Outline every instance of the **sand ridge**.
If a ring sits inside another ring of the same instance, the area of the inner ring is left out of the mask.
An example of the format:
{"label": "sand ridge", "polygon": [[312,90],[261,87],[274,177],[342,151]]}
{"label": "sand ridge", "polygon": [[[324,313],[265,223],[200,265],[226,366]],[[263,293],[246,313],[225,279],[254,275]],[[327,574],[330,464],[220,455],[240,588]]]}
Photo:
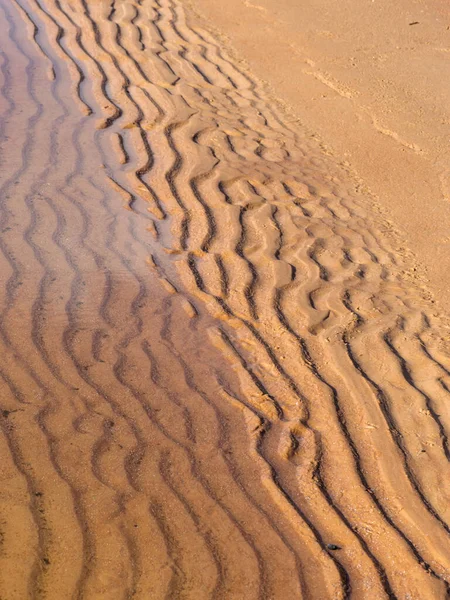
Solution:
{"label": "sand ridge", "polygon": [[396,251],[388,224],[371,211],[370,202],[307,134],[296,129],[209,33],[189,24],[179,1],[0,0],[1,29],[6,33],[1,52],[1,122],[0,306],[1,384],[0,598],[27,598],[226,598],[446,598],[450,571],[448,495],[450,358],[439,344],[440,323],[420,289],[404,272],[414,267]]}

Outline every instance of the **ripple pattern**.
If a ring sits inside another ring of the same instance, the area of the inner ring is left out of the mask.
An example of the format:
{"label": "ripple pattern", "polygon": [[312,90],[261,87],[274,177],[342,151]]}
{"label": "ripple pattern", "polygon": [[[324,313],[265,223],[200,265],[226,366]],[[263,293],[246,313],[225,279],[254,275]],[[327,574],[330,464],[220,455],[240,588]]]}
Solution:
{"label": "ripple pattern", "polygon": [[359,184],[270,95],[212,34],[190,23],[180,0],[0,0],[0,450],[0,599],[172,600],[363,599],[435,600],[448,598],[450,587],[450,357],[442,341],[447,327],[415,274],[412,257]]}

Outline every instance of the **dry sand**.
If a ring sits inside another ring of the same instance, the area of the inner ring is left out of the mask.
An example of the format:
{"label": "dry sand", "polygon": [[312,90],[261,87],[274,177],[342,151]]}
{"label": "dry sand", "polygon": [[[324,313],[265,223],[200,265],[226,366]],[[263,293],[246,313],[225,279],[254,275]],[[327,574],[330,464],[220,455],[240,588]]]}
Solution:
{"label": "dry sand", "polygon": [[450,413],[450,357],[442,340],[448,325],[435,309],[404,241],[357,180],[318,144],[213,35],[189,18],[179,0],[0,0],[0,151],[1,155],[0,266],[0,480],[0,599],[5,600],[43,599],[236,600],[446,599],[450,586],[450,481],[448,477]]}

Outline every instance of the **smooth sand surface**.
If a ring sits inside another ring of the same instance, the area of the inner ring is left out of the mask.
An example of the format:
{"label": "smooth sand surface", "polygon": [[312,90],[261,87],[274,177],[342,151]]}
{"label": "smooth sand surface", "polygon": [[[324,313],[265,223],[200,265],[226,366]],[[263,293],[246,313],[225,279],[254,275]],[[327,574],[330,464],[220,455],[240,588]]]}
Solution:
{"label": "smooth sand surface", "polygon": [[0,599],[172,600],[359,599],[445,600],[450,588],[450,493],[448,432],[450,428],[450,356],[444,340],[449,324],[437,310],[405,240],[359,181],[278,103],[251,72],[177,0],[0,0]]}

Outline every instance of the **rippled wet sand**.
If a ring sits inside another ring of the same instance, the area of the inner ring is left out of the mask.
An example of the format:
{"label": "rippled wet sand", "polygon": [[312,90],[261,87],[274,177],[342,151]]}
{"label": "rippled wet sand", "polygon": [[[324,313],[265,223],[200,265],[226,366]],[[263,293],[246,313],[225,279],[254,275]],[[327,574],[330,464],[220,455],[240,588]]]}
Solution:
{"label": "rippled wet sand", "polygon": [[414,279],[409,254],[398,249],[395,236],[351,179],[282,113],[253,78],[232,61],[212,35],[189,25],[179,1],[0,0],[1,61],[0,102],[1,199],[0,212],[0,423],[0,597],[7,599],[243,599],[446,598],[450,573],[448,449],[450,361],[438,338],[443,329]]}

